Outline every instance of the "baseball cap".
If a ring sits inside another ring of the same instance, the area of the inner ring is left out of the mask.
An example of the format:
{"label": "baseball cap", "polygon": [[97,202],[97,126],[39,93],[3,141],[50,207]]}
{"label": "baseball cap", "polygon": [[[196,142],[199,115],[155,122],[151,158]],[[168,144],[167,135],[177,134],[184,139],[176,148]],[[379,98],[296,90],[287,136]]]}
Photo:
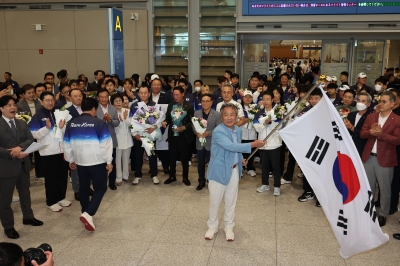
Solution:
{"label": "baseball cap", "polygon": [[248,95],[252,96],[252,92],[249,90],[245,90],[243,93],[243,97],[247,95]]}
{"label": "baseball cap", "polygon": [[153,74],[150,79],[151,81],[155,79],[159,79],[159,76],[157,74]]}
{"label": "baseball cap", "polygon": [[360,72],[358,75],[358,78],[366,78],[367,76],[364,72]]}
{"label": "baseball cap", "polygon": [[331,76],[332,80],[333,81],[337,82],[337,77],[335,76]]}
{"label": "baseball cap", "polygon": [[339,85],[339,90],[340,90],[344,91],[349,89],[351,88],[347,85],[341,85],[340,87]]}

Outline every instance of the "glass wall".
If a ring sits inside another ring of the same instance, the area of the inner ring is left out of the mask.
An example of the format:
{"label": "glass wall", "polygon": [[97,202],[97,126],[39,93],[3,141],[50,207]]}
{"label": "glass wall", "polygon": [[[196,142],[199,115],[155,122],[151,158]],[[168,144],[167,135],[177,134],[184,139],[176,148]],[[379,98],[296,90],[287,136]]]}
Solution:
{"label": "glass wall", "polygon": [[188,20],[187,16],[188,10],[188,0],[153,0],[154,12],[154,41],[155,63],[155,72],[159,75],[172,75],[176,76],[180,72],[188,73]]}
{"label": "glass wall", "polygon": [[366,73],[367,77],[367,85],[373,87],[375,79],[382,75],[382,71],[384,60],[384,40],[356,40],[354,46],[353,68],[352,83],[349,85],[353,85],[357,83],[357,77],[358,73],[362,72]]}
{"label": "glass wall", "polygon": [[225,0],[221,1],[209,0],[200,0],[200,7],[201,16],[200,23],[200,54],[201,58],[200,63],[200,75],[205,85],[209,85],[211,90],[215,90],[217,87],[217,79],[219,76],[223,76],[225,70],[235,71],[235,58],[236,52],[235,48],[236,26],[236,20],[235,16],[236,8],[236,0]]}
{"label": "glass wall", "polygon": [[252,76],[253,72],[257,71],[262,74],[270,75],[269,70],[269,61],[268,56],[269,48],[267,44],[261,44],[245,43],[243,51],[243,74],[240,81],[242,86],[247,87],[246,81]]}

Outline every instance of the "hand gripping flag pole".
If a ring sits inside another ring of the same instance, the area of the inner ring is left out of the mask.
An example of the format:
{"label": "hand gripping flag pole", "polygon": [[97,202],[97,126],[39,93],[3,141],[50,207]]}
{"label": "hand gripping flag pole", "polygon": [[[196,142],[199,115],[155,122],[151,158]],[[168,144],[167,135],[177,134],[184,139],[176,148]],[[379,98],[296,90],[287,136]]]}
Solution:
{"label": "hand gripping flag pole", "polygon": [[[266,142],[278,129],[280,125],[281,125],[292,116],[292,115],[299,107],[302,103],[306,101],[313,90],[319,87],[320,84],[315,84],[307,93],[302,99],[300,99],[297,103],[289,112],[279,123],[266,137],[263,141]],[[253,157],[255,153],[260,149],[258,148],[256,148],[250,155],[246,160],[247,163],[249,161],[251,157]]]}

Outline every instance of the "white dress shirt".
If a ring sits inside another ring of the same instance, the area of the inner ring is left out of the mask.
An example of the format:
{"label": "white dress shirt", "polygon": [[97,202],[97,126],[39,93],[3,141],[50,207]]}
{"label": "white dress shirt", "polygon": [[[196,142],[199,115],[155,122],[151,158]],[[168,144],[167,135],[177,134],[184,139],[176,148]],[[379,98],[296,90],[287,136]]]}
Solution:
{"label": "white dress shirt", "polygon": [[[383,117],[385,118],[381,117],[381,113],[379,114],[378,123],[381,127],[382,129],[384,125],[391,113],[385,117]],[[377,153],[377,140],[376,140],[373,147],[371,152],[373,153]]]}

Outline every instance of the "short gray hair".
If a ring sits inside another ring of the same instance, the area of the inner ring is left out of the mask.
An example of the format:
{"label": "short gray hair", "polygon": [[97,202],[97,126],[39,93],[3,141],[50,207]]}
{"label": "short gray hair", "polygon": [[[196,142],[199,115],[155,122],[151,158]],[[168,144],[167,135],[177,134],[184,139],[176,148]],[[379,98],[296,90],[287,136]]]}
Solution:
{"label": "short gray hair", "polygon": [[389,91],[386,91],[382,93],[381,96],[381,97],[387,95],[385,96],[389,96],[390,103],[391,102],[396,102],[396,97],[393,93]]}
{"label": "short gray hair", "polygon": [[227,87],[231,88],[232,92],[234,92],[233,86],[231,84],[227,83],[226,83],[222,85],[221,90],[225,87]]}
{"label": "short gray hair", "polygon": [[226,108],[231,108],[235,110],[237,116],[238,114],[238,108],[235,104],[231,103],[226,103],[222,104],[220,111],[221,115],[222,115],[223,110]]}
{"label": "short gray hair", "polygon": [[372,102],[372,98],[370,94],[365,92],[361,92],[357,95],[360,96],[366,96],[367,98],[367,102],[370,103]]}

